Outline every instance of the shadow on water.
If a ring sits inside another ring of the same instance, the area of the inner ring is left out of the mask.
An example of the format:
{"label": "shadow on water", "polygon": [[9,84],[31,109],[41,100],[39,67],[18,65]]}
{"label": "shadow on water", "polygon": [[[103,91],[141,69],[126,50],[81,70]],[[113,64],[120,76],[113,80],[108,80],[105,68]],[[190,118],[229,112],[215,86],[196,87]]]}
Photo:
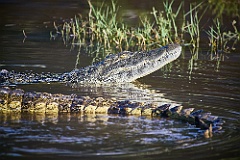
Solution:
{"label": "shadow on water", "polygon": [[[173,120],[131,116],[127,117],[110,115],[92,115],[70,114],[47,115],[27,114],[0,114],[0,156],[6,159],[10,158],[23,159],[39,158],[52,158],[70,159],[79,158],[93,159],[97,158],[108,159],[124,159],[128,158],[149,159],[177,159],[181,158],[196,159],[239,159],[239,154],[240,108],[240,83],[239,79],[240,75],[239,68],[240,53],[238,48],[233,52],[228,54],[220,53],[211,53],[206,43],[200,43],[200,48],[194,49],[185,46],[180,58],[160,70],[138,80],[139,82],[112,87],[106,86],[86,86],[82,85],[77,88],[71,88],[62,84],[45,84],[23,85],[17,86],[27,91],[38,91],[56,93],[86,95],[93,97],[101,96],[109,98],[128,99],[135,101],[144,101],[164,103],[177,103],[187,107],[192,107],[210,112],[214,115],[218,115],[226,121],[223,131],[208,139],[202,137],[192,128],[185,123]],[[91,51],[92,55],[87,54],[87,48],[80,49],[76,46],[70,50],[71,45],[63,42],[61,38],[50,40],[50,33],[53,21],[62,21],[73,16],[77,13],[88,14],[87,1],[56,2],[36,1],[27,2],[23,1],[1,1],[0,10],[1,17],[0,26],[0,46],[1,50],[0,59],[0,69],[22,71],[31,70],[38,72],[64,72],[72,70],[76,66],[81,67],[86,66],[104,57],[103,55],[96,56],[99,52],[103,52],[101,48]],[[137,15],[151,10],[153,5],[161,9],[162,2],[140,0],[128,2],[122,0],[119,4],[127,22],[138,22]],[[23,37],[22,29],[26,32],[27,39]],[[202,20],[205,26],[210,24]],[[92,2],[100,5],[97,0]],[[98,58],[92,61],[93,57]]]}

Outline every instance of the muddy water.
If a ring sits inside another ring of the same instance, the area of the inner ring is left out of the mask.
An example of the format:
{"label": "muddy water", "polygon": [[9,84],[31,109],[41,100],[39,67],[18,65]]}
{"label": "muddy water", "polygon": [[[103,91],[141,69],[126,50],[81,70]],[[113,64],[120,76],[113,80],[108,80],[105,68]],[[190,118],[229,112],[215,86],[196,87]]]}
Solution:
{"label": "muddy water", "polygon": [[[53,93],[88,95],[92,96],[115,97],[119,99],[129,99],[135,101],[142,101],[164,103],[177,103],[187,107],[192,107],[210,112],[214,115],[218,115],[226,121],[221,132],[208,139],[204,138],[194,127],[182,122],[169,119],[163,119],[146,117],[128,116],[98,115],[64,114],[51,115],[27,114],[0,114],[0,159],[37,159],[48,158],[73,159],[77,158],[88,159],[131,159],[135,158],[142,159],[177,159],[181,158],[194,159],[239,159],[240,129],[240,70],[240,55],[239,48],[230,54],[216,55],[212,58],[205,43],[202,43],[196,60],[193,60],[190,48],[184,47],[181,57],[166,68],[140,79],[137,83],[118,86],[80,86],[76,88],[71,88],[62,84],[45,84],[23,85],[16,86],[29,91],[45,91]],[[50,40],[49,33],[52,28],[52,21],[72,17],[77,13],[87,14],[87,2],[83,1],[60,2],[35,1],[29,2],[12,0],[0,2],[1,19],[0,24],[0,68],[19,71],[32,70],[36,72],[62,72],[69,71],[74,68],[78,52],[77,48],[70,50],[71,46],[64,45],[61,38]],[[126,2],[120,1],[127,14],[126,18],[132,22],[136,14],[142,13],[154,6],[160,5],[155,2],[138,1],[137,9],[134,1],[125,6]],[[91,64],[92,59],[83,48],[81,51],[79,67]],[[27,36],[25,40],[22,32],[23,28]],[[219,64],[218,58],[222,59]]]}

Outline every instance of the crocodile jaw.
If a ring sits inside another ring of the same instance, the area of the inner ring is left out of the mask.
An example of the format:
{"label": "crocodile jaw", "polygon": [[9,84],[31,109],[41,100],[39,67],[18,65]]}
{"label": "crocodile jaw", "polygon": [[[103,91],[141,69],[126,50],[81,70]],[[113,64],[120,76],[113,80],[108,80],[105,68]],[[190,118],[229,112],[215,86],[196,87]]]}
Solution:
{"label": "crocodile jaw", "polygon": [[155,59],[150,59],[142,64],[141,63],[142,67],[139,67],[141,68],[135,70],[135,73],[133,69],[133,71],[132,75],[134,75],[131,79],[130,77],[128,82],[131,82],[137,79],[145,76],[154,72],[158,70],[167,64],[170,63],[178,58],[181,54],[182,48],[180,45],[176,44],[170,44],[172,45],[165,46],[159,49],[154,50],[151,52],[156,51],[156,52],[157,55],[154,55]]}
{"label": "crocodile jaw", "polygon": [[158,70],[167,64],[175,60],[180,56],[182,49],[181,45],[175,44],[170,44],[170,45],[146,52],[140,52],[136,53],[136,56],[134,56],[127,60],[124,61],[127,61],[121,64],[123,65],[114,70],[114,69],[108,72],[103,74],[101,83],[104,82],[122,83],[126,82],[130,82],[134,81],[139,78],[143,77],[154,72]]}
{"label": "crocodile jaw", "polygon": [[117,54],[113,54],[109,55],[106,59],[96,64],[80,69],[76,69],[67,74],[67,81],[71,83],[78,83],[110,84],[120,83],[131,82],[139,78],[147,75],[159,69],[165,65],[173,61],[179,57],[181,53],[182,47],[177,44],[172,44],[153,50],[147,51],[133,52],[127,51],[121,52]]}

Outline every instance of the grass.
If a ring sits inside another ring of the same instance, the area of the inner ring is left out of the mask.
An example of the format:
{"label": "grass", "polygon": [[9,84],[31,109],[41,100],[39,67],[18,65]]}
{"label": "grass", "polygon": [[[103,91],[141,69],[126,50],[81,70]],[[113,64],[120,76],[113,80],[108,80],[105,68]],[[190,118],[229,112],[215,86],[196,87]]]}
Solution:
{"label": "grass", "polygon": [[[236,44],[240,37],[240,35],[237,29],[236,25],[236,21],[233,21],[232,24],[234,31],[234,32],[229,31],[227,32],[222,31],[222,26],[219,20],[217,19],[215,23],[215,26],[211,26],[210,25],[209,30],[205,31],[207,33],[209,41],[209,45],[211,48],[211,52],[214,52],[215,54],[218,52],[223,52],[228,53],[232,50],[236,50],[235,49],[234,45]],[[235,41],[231,44],[233,44],[230,48],[228,44],[228,43],[232,41]]]}
{"label": "grass", "polygon": [[[177,17],[182,6],[181,4],[175,13],[172,9],[172,5],[174,1],[169,2],[167,0],[164,4],[165,12],[157,11],[154,7],[152,11],[148,16],[140,17],[140,25],[135,28],[127,26],[122,20],[117,18],[118,14],[118,8],[116,2],[112,0],[111,6],[105,6],[104,2],[100,7],[94,7],[90,1],[88,1],[89,7],[89,12],[88,17],[84,19],[81,15],[78,15],[73,19],[58,26],[54,23],[55,33],[61,34],[65,44],[71,40],[73,40],[69,43],[75,43],[88,44],[89,46],[93,46],[97,43],[100,43],[102,47],[110,52],[115,48],[121,51],[122,50],[130,49],[134,50],[139,49],[147,49],[164,45],[175,42],[178,37],[178,29],[175,20]],[[153,15],[154,19],[154,23],[150,20],[149,15]],[[51,37],[55,38],[56,34],[51,31]],[[172,32],[172,28],[174,29]]]}
{"label": "grass", "polygon": [[[200,36],[203,30],[200,26],[201,19],[208,8],[206,7],[204,11],[200,10],[203,5],[203,3],[191,4],[187,13],[184,9],[184,1],[181,2],[175,12],[173,9],[174,0],[170,1],[166,0],[163,4],[164,9],[162,11],[158,11],[153,7],[151,12],[144,16],[139,17],[140,21],[139,26],[135,27],[128,26],[119,17],[119,9],[116,1],[112,0],[110,5],[102,3],[100,7],[95,6],[88,0],[89,9],[88,16],[84,18],[80,14],[71,19],[70,20],[58,25],[54,23],[55,32],[49,33],[53,39],[57,35],[61,34],[65,45],[71,44],[71,50],[76,46],[84,46],[90,54],[94,54],[100,51],[104,53],[103,57],[110,53],[113,53],[124,50],[149,50],[153,48],[165,45],[169,43],[180,43],[184,41],[184,45],[190,45],[199,48]],[[228,42],[233,41],[239,41],[239,33],[234,21],[233,24],[234,32],[228,31],[224,33],[221,29],[221,25],[217,19],[215,26],[211,26],[209,30],[205,30],[208,36],[211,52],[228,51],[235,47],[228,48]],[[182,18],[182,26],[177,26],[177,20]],[[200,11],[203,14],[199,15]],[[98,54],[97,57],[101,57]]]}
{"label": "grass", "polygon": [[[185,14],[184,15],[185,18],[183,19],[187,19],[187,16],[189,16],[189,20],[187,20],[186,25],[183,25],[183,32],[184,30],[186,34],[190,35],[190,41],[188,43],[192,45],[194,46],[192,47],[199,47],[200,37],[200,26],[199,26],[201,19],[198,14],[198,8],[204,3],[202,2],[197,5],[194,7],[191,3],[190,6],[189,11]],[[202,17],[204,15],[204,11],[201,16]]]}

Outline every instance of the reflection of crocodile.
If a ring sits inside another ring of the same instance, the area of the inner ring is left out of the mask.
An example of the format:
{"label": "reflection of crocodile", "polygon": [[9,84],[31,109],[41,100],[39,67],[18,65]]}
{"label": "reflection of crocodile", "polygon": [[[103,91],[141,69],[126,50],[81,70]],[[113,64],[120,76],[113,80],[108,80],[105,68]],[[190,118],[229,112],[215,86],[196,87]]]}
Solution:
{"label": "reflection of crocodile", "polygon": [[[111,99],[80,97],[73,95],[52,94],[46,93],[24,92],[23,90],[19,89],[11,91],[9,88],[2,88],[0,91],[0,111],[16,111],[39,112],[49,113],[50,112],[73,112],[96,113],[106,113],[129,114],[151,116],[159,116],[177,118],[186,121],[191,124],[193,124],[211,133],[213,128],[214,129],[218,130],[222,128],[218,125],[221,124],[219,119],[217,116],[213,116],[207,113],[202,115],[202,109],[194,112],[192,108],[183,110],[181,106],[173,106],[166,104],[161,106],[127,101],[119,101]],[[45,74],[23,73],[18,73],[5,70],[0,71],[0,83],[4,85],[24,83],[49,82],[64,82],[72,84],[77,83],[84,83],[105,84],[131,82],[137,79],[153,72],[176,59],[181,55],[181,46],[177,44],[172,44],[167,46],[146,52],[130,52],[126,51],[115,55],[110,55],[104,60],[96,64],[83,68],[74,70],[70,72],[62,74],[53,74],[49,73]]]}
{"label": "reflection of crocodile", "polygon": [[146,52],[143,51],[139,52],[133,52],[125,51],[117,54],[113,54],[109,55],[106,59],[98,63],[80,69],[76,69],[72,71],[63,74],[45,73],[40,74],[32,73],[18,73],[10,71],[4,70],[0,71],[0,84],[7,84],[11,83],[15,84],[24,83],[49,82],[57,81],[58,82],[83,83],[118,83],[131,82],[137,79],[153,72],[159,69],[165,65],[171,62],[179,57],[181,53],[181,46],[177,44],[171,44],[158,49],[157,49]]}

